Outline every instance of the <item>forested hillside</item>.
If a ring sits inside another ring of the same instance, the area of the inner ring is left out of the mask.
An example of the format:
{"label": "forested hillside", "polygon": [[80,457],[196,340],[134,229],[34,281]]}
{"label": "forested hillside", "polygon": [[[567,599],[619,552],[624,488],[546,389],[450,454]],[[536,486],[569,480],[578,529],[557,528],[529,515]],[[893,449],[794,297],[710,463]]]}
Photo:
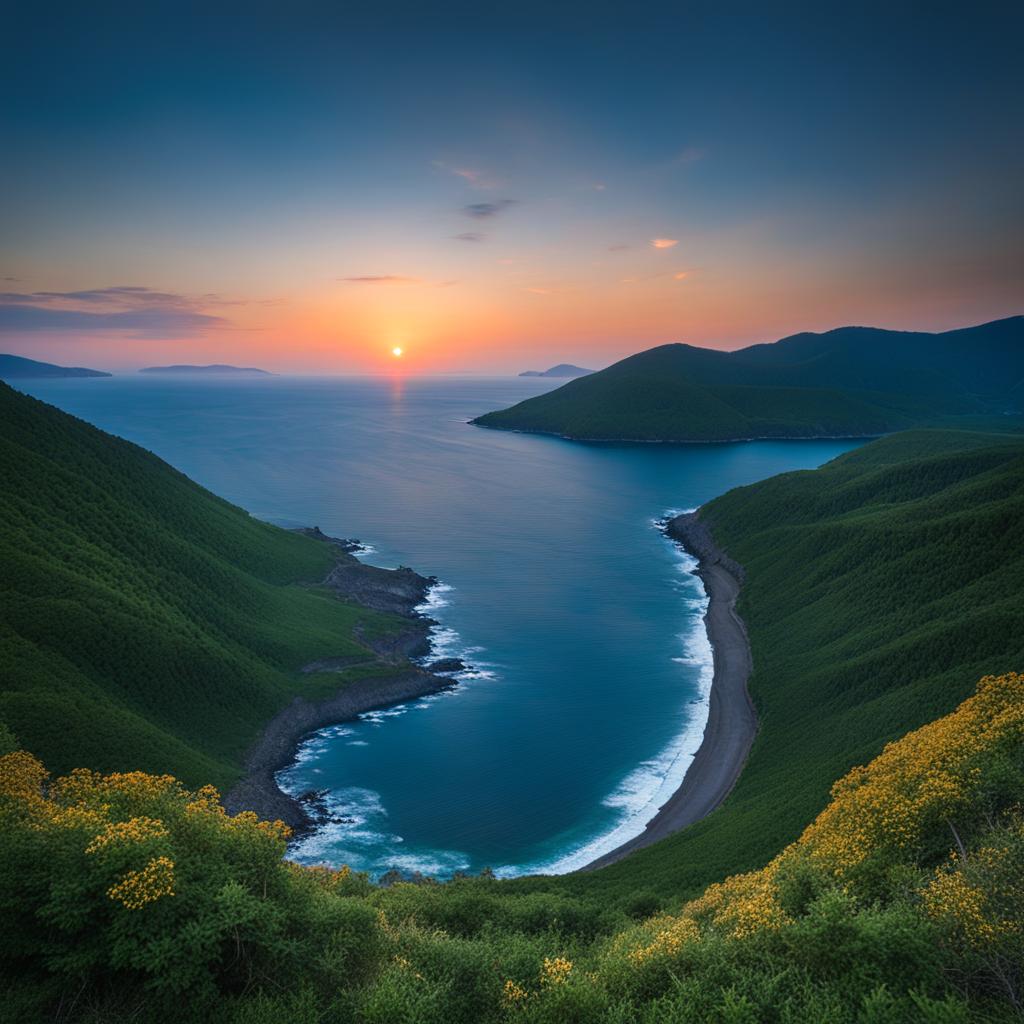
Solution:
{"label": "forested hillside", "polygon": [[373,655],[352,637],[355,625],[383,631],[400,623],[305,585],[322,579],[335,559],[328,545],[259,521],[202,488],[151,454],[0,384],[0,523],[0,721],[56,772],[82,767],[173,772],[191,784],[226,784],[236,776],[243,753],[262,725],[296,692],[312,694],[340,685],[339,676],[300,676],[297,669],[316,658],[347,655],[372,665]]}
{"label": "forested hillside", "polygon": [[505,409],[481,415],[473,422],[486,427],[558,434],[569,438],[681,441],[725,440],[763,437],[862,436],[885,433],[951,415],[1020,409],[1019,386],[1024,379],[1024,317],[1013,317],[980,326],[936,334],[849,327],[818,334],[807,333],[729,353],[673,343],[633,355],[601,371]]}

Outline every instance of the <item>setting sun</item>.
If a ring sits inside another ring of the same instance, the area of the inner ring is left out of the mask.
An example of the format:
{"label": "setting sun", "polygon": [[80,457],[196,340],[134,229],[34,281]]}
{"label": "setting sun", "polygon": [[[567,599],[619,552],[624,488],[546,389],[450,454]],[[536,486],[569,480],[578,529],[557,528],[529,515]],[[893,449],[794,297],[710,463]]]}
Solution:
{"label": "setting sun", "polygon": [[401,357],[403,354],[403,350],[400,346],[396,346],[392,348],[392,355],[397,358]]}

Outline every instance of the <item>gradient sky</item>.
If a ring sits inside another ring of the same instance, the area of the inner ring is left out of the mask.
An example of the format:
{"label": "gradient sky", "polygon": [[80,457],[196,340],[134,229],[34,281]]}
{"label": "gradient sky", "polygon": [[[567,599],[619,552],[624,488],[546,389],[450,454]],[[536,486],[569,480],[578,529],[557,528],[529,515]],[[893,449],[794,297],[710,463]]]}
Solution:
{"label": "gradient sky", "polygon": [[283,371],[373,372],[388,369],[395,344],[411,372],[515,371],[565,360],[598,367],[651,345],[677,340],[726,348],[852,323],[936,331],[1024,312],[1024,72],[1021,4],[760,7],[759,13],[679,2],[663,9],[643,4],[429,7],[288,4],[223,7],[132,5],[18,6],[3,22],[0,110],[0,351],[115,370],[169,362],[228,362]]}

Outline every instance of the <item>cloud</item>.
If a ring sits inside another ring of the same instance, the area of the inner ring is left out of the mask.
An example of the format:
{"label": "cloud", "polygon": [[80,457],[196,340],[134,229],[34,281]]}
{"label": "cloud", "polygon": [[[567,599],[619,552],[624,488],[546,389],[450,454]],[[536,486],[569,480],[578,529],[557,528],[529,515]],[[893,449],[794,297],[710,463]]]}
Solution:
{"label": "cloud", "polygon": [[607,251],[612,252],[623,251],[628,250],[632,247],[627,244],[615,244],[607,247]]}
{"label": "cloud", "polygon": [[453,239],[470,243],[479,243],[485,241],[487,237],[485,233],[473,231],[464,232],[451,236]]}
{"label": "cloud", "polygon": [[125,331],[142,338],[165,338],[191,334],[230,325],[228,320],[202,311],[209,305],[232,304],[214,295],[207,295],[196,298],[177,293],[159,291],[141,286],[114,286],[106,288],[64,292],[44,291],[29,293],[0,293],[0,331]]}
{"label": "cloud", "polygon": [[517,200],[505,198],[491,202],[484,202],[469,204],[461,208],[464,214],[475,219],[484,219],[496,216],[508,208],[517,204]]}
{"label": "cloud", "polygon": [[669,249],[679,244],[679,239],[661,238],[656,238],[651,240],[650,244],[657,249]]}
{"label": "cloud", "polygon": [[362,275],[339,278],[338,280],[343,282],[365,284],[417,284],[422,282],[420,278],[397,275]]}
{"label": "cloud", "polygon": [[706,155],[706,151],[702,148],[693,146],[687,146],[676,157],[673,162],[678,165],[690,165],[702,159]]}
{"label": "cloud", "polygon": [[49,308],[31,305],[0,302],[0,331],[129,331],[146,338],[166,338],[227,325],[229,321],[217,316],[181,310],[146,309],[116,312],[98,312]]}
{"label": "cloud", "polygon": [[538,287],[529,287],[524,290],[530,293],[540,295],[546,295],[551,294],[551,289],[547,289]]}
{"label": "cloud", "polygon": [[432,162],[435,167],[450,173],[462,179],[474,188],[487,189],[496,187],[500,183],[492,176],[475,168],[462,165],[455,165],[437,160]]}
{"label": "cloud", "polygon": [[685,271],[678,271],[673,276],[675,280],[683,280],[689,277],[689,272]]}

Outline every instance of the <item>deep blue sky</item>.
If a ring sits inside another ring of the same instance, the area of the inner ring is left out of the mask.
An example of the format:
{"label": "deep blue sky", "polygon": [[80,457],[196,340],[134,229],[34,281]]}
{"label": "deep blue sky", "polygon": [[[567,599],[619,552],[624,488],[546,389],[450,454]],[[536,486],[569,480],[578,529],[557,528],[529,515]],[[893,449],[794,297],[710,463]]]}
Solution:
{"label": "deep blue sky", "polygon": [[185,5],[55,7],[6,15],[2,57],[4,159],[0,164],[0,273],[7,296],[0,304],[0,348],[65,361],[136,365],[179,354],[261,358],[281,368],[366,368],[392,343],[403,343],[424,369],[515,368],[526,355],[602,363],[658,341],[687,340],[727,347],[846,322],[940,329],[1021,311],[1024,86],[1019,5],[761,8],[679,5],[462,7],[248,5],[213,13]]}

